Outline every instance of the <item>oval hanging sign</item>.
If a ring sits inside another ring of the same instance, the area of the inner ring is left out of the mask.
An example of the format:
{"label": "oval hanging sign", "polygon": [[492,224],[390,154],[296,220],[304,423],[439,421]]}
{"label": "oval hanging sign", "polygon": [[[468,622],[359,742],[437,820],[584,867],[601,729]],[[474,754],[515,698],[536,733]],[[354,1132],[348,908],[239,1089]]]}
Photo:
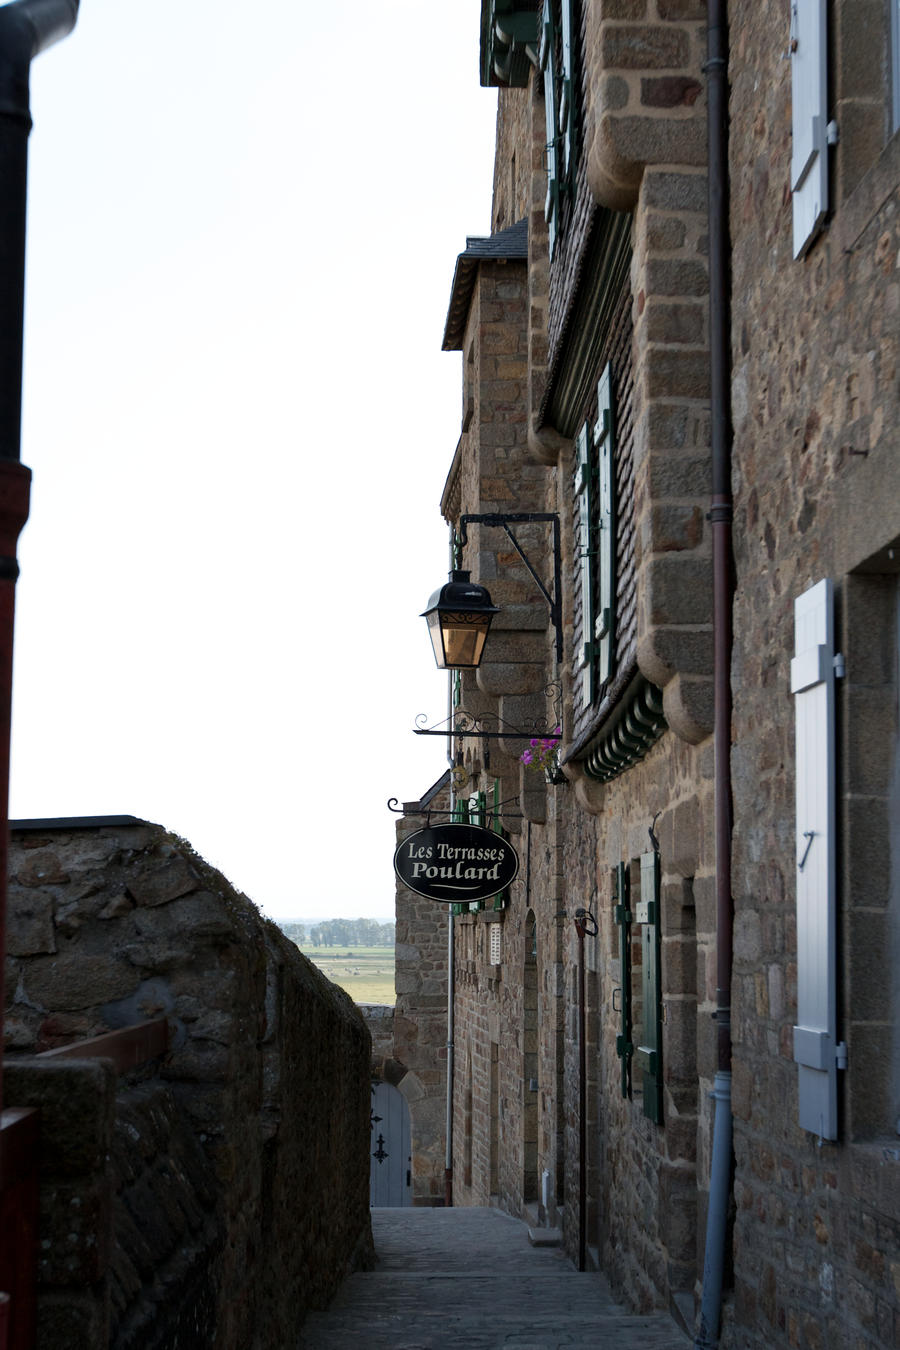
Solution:
{"label": "oval hanging sign", "polygon": [[518,874],[519,859],[515,849],[500,834],[482,827],[459,822],[425,828],[407,836],[398,847],[394,856],[394,869],[399,879],[417,894],[434,901],[464,903],[489,899],[509,886]]}

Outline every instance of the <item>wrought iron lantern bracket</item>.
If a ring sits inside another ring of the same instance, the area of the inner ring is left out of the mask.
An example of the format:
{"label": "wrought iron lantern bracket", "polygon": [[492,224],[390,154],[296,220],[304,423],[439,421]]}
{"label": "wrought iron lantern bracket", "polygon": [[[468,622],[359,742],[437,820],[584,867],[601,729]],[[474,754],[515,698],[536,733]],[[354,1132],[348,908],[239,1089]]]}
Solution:
{"label": "wrought iron lantern bracket", "polygon": [[[526,513],[509,514],[487,513],[475,514],[467,513],[460,516],[458,536],[455,542],[459,549],[460,555],[468,539],[467,528],[468,524],[478,524],[503,529],[547,603],[555,633],[556,664],[561,665],[563,654],[562,611],[561,596],[561,560],[560,519],[557,513]],[[542,523],[551,525],[553,544],[553,590],[551,594],[533,566],[510,526],[514,525]]]}

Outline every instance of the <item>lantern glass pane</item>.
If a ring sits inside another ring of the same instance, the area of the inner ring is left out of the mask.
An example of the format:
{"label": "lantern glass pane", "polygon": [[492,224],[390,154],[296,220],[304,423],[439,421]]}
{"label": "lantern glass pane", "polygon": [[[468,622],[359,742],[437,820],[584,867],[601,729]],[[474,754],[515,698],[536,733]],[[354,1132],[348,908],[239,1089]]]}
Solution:
{"label": "lantern glass pane", "polygon": [[439,613],[435,610],[427,614],[426,618],[435,656],[436,664],[439,669],[447,669],[447,664],[444,654],[443,641],[443,636],[440,624],[440,618]]}
{"label": "lantern glass pane", "polygon": [[444,614],[442,623],[444,652],[447,668],[468,668],[477,667],[480,662],[491,620],[491,615],[469,614]]}

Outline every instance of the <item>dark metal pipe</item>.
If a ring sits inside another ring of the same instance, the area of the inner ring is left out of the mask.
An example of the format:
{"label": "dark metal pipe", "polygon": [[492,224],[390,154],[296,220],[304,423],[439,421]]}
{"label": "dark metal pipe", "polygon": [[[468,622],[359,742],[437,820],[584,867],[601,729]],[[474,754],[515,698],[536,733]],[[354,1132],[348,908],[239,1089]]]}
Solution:
{"label": "dark metal pipe", "polygon": [[734,575],[732,545],[732,432],[730,416],[730,283],[728,213],[728,149],[727,0],[707,0],[708,58],[707,62],[710,334],[710,371],[712,486],[711,521],[713,566],[717,1006],[717,1063],[712,1171],[710,1178],[702,1300],[696,1350],[708,1350],[718,1343],[731,1171],[731,993],[733,940],[732,855],[732,800],[730,762],[732,711],[731,674]]}
{"label": "dark metal pipe", "polygon": [[596,920],[589,909],[579,908],[575,910],[575,925],[578,944],[578,1023],[579,1091],[578,1112],[579,1120],[579,1218],[578,1269],[582,1272],[586,1270],[587,1259],[587,1050],[586,1027],[585,954],[585,935],[596,936],[598,930]]}
{"label": "dark metal pipe", "polygon": [[727,130],[727,57],[724,0],[708,0],[709,20],[708,104],[709,108],[709,204],[710,350],[712,481],[711,523],[713,556],[715,747],[715,835],[716,843],[718,1068],[727,1072],[731,1062],[730,1015],[733,909],[731,883],[731,848],[732,816],[730,758],[732,709],[731,676],[733,591],[730,390],[730,340]]}
{"label": "dark metal pipe", "polygon": [[76,21],[79,0],[19,0],[0,9],[0,459],[19,459],[20,453],[27,168],[27,141],[31,126],[29,99],[30,64],[35,56],[70,32]]}
{"label": "dark metal pipe", "polygon": [[577,919],[576,926],[578,945],[578,1039],[579,1061],[579,1227],[578,1254],[578,1270],[583,1273],[586,1268],[586,1210],[587,1196],[586,1173],[586,1077],[587,1073],[585,999],[585,952],[584,948],[585,930],[583,920]]}
{"label": "dark metal pipe", "polygon": [[[8,802],[15,584],[18,573],[17,539],[28,517],[30,473],[20,462],[27,166],[27,141],[31,126],[29,99],[30,64],[34,57],[70,32],[76,22],[79,0],[19,0],[0,9],[0,1041],[3,1023],[8,853]],[[2,1106],[2,1071],[0,1067],[0,1110]]]}

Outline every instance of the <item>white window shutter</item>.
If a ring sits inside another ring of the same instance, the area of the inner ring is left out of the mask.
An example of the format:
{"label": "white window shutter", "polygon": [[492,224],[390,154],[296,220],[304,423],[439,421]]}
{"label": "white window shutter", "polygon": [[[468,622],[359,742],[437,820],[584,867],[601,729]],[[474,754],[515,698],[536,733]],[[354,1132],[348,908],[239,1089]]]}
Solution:
{"label": "white window shutter", "polygon": [[793,196],[793,250],[795,258],[802,257],[813,241],[828,210],[827,95],[827,43],[826,0],[791,0],[792,134],[791,188]]}
{"label": "white window shutter", "polygon": [[837,1082],[836,995],[835,722],[833,610],[833,582],[826,578],[795,599],[795,655],[791,663],[791,691],[795,698],[796,796],[797,1017],[794,1033],[794,1058],[798,1066],[798,1122],[822,1139],[837,1139]]}

